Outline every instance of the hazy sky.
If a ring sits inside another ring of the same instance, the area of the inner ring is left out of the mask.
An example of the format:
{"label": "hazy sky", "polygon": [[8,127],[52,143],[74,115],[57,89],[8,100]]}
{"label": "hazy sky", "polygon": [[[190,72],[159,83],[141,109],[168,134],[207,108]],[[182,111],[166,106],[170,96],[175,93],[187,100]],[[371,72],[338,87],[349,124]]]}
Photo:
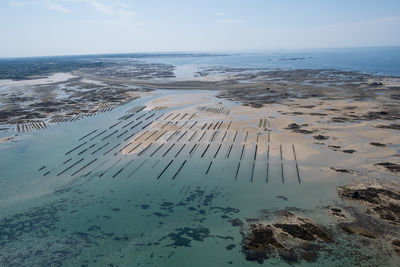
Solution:
{"label": "hazy sky", "polygon": [[78,54],[141,52],[164,51],[224,51],[258,49],[319,48],[366,46],[400,46],[400,0],[234,0],[144,0],[140,1],[134,0],[0,0],[0,57]]}

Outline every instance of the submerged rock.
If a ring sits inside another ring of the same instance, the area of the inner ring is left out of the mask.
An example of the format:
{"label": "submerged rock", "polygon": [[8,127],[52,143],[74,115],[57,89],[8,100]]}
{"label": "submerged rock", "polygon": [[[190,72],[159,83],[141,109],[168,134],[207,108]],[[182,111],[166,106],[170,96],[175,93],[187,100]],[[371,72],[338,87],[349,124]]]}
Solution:
{"label": "submerged rock", "polygon": [[350,170],[337,168],[331,167],[331,169],[337,172],[343,173],[347,173],[351,174],[354,173]]}
{"label": "submerged rock", "polygon": [[356,234],[369,238],[377,238],[377,234],[365,228],[360,227],[355,224],[349,223],[343,223],[338,226],[344,231],[349,234]]}
{"label": "submerged rock", "polygon": [[399,247],[400,249],[400,240],[393,240],[392,243],[393,245]]}
{"label": "submerged rock", "polygon": [[317,135],[313,137],[315,138],[313,139],[320,140],[326,140],[330,138],[327,136],[321,135]]}
{"label": "submerged rock", "polygon": [[315,131],[312,131],[300,128],[303,126],[295,123],[292,123],[290,124],[285,128],[292,131],[296,133],[306,134],[310,134],[314,132]]}
{"label": "submerged rock", "polygon": [[396,173],[400,172],[400,165],[398,164],[388,162],[385,162],[381,163],[377,163],[374,165],[382,166],[386,168],[388,170],[392,172]]}
{"label": "submerged rock", "polygon": [[329,214],[339,220],[343,220],[348,218],[348,217],[344,212],[342,209],[334,207],[328,207]]}
{"label": "submerged rock", "polygon": [[300,129],[301,126],[295,123],[292,123],[288,125],[287,128],[288,129],[293,129],[291,130]]}
{"label": "submerged rock", "polygon": [[391,244],[393,245],[395,251],[400,254],[400,240],[398,239],[394,239],[396,240],[392,240]]}
{"label": "submerged rock", "polygon": [[282,260],[288,263],[294,263],[302,261],[313,262],[317,260],[319,251],[321,248],[321,244],[325,244],[333,242],[332,236],[322,227],[307,219],[299,217],[293,213],[286,211],[282,211],[279,215],[275,222],[268,223],[252,223],[245,228],[242,232],[243,236],[243,243],[242,250],[247,260],[262,263],[267,259],[274,257],[278,257]]}
{"label": "submerged rock", "polygon": [[249,242],[246,244],[246,248],[249,249],[258,249],[267,248],[270,246],[272,246],[276,248],[284,248],[284,246],[277,241],[274,236],[274,232],[272,227],[271,225],[257,224],[252,224],[251,226],[250,224],[251,230],[251,231],[250,235],[248,239]]}
{"label": "submerged rock", "polygon": [[371,145],[381,147],[385,147],[386,145],[381,143],[375,142],[370,142]]}
{"label": "submerged rock", "polygon": [[373,86],[381,86],[384,84],[382,82],[374,81],[375,82],[371,82],[370,85]]}
{"label": "submerged rock", "polygon": [[393,224],[400,224],[400,185],[396,184],[384,184],[368,185],[360,183],[360,184],[342,186],[338,188],[338,194],[342,199],[347,200],[355,201],[363,205],[368,207],[372,212],[376,214],[381,218]]}
{"label": "submerged rock", "polygon": [[244,223],[239,219],[234,219],[230,220],[231,225],[235,227],[242,226],[243,226]]}
{"label": "submerged rock", "polygon": [[287,201],[288,201],[288,198],[282,195],[278,195],[277,197],[276,195],[276,198],[281,199]]}
{"label": "submerged rock", "polygon": [[352,154],[356,152],[356,150],[350,149],[346,149],[348,150],[343,150],[342,152],[350,154]]}
{"label": "submerged rock", "polygon": [[294,221],[287,223],[282,223],[274,224],[274,226],[280,229],[294,237],[304,240],[308,240],[308,241],[320,239],[326,242],[332,242],[332,236],[326,231],[321,228],[323,227],[318,226],[311,221],[303,218],[297,217],[292,213],[288,212],[288,216],[293,216]]}
{"label": "submerged rock", "polygon": [[399,130],[400,130],[400,124],[390,124],[388,125],[377,125],[376,128],[388,129]]}

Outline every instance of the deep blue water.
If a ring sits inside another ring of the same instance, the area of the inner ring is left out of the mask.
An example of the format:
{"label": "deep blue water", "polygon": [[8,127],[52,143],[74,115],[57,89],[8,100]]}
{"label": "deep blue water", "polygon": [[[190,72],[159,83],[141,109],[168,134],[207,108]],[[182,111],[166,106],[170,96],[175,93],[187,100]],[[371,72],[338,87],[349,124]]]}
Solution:
{"label": "deep blue water", "polygon": [[168,54],[155,57],[147,58],[146,61],[167,63],[176,65],[223,66],[251,68],[286,69],[335,69],[349,71],[357,71],[379,75],[400,76],[400,47],[381,47],[379,48],[358,48],[336,49],[301,50],[295,51],[287,50],[264,52],[223,53],[221,56],[203,54],[200,56],[191,56],[187,54],[184,56],[175,55],[167,56]]}
{"label": "deep blue water", "polygon": [[26,58],[0,58],[0,79],[18,79],[34,75],[40,75],[57,72],[68,72],[78,68],[96,68],[119,62],[136,60],[152,63],[163,63],[176,65],[182,71],[198,69],[204,67],[221,66],[243,68],[272,69],[332,69],[363,72],[377,75],[394,76],[400,76],[400,47],[379,47],[377,48],[356,48],[297,50],[281,50],[258,52],[234,52],[201,53],[187,52],[161,53],[137,53],[69,56],[36,57]]}

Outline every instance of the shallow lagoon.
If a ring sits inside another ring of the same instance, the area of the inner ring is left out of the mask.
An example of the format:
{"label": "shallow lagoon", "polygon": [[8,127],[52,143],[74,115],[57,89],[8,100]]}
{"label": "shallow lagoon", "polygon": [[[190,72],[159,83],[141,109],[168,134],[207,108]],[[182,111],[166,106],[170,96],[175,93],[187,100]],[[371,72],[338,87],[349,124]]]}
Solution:
{"label": "shallow lagoon", "polygon": [[[338,200],[336,186],[348,180],[341,175],[321,173],[315,161],[298,160],[301,183],[298,178],[291,144],[283,144],[284,184],[279,151],[280,144],[274,140],[278,134],[273,127],[270,133],[270,157],[267,161],[268,132],[261,131],[251,132],[246,139],[245,127],[240,128],[236,137],[233,129],[227,130],[231,117],[222,118],[218,115],[194,116],[184,127],[191,126],[196,119],[200,122],[179,139],[184,130],[167,141],[168,134],[158,140],[160,144],[167,143],[154,154],[159,145],[155,143],[142,153],[138,155],[145,146],[139,146],[134,154],[116,153],[129,142],[139,137],[148,129],[140,126],[130,129],[133,121],[144,119],[154,114],[148,121],[160,118],[149,127],[160,125],[168,115],[181,113],[176,120],[179,126],[186,122],[177,120],[190,105],[184,104],[157,111],[143,110],[136,113],[126,113],[135,106],[146,106],[151,101],[178,93],[173,91],[157,91],[151,96],[137,100],[106,113],[82,120],[53,126],[46,130],[21,134],[18,143],[1,144],[2,171],[1,188],[2,230],[1,241],[4,264],[45,265],[52,263],[66,265],[86,264],[91,265],[124,265],[128,264],[161,266],[186,265],[203,266],[211,262],[216,266],[231,265],[251,265],[255,263],[246,261],[241,252],[242,237],[238,228],[231,225],[231,219],[257,218],[262,210],[275,210],[290,207],[309,211],[308,216],[319,222],[325,222],[330,219],[318,212],[320,208]],[[192,134],[205,123],[224,121],[217,135],[212,142],[213,127],[207,131],[199,143],[200,134],[188,141]],[[236,118],[243,121],[255,119],[242,114]],[[255,147],[258,132],[258,153],[254,161]],[[194,108],[187,116],[202,113]],[[127,114],[132,115],[128,120],[117,120]],[[189,98],[199,91],[185,92]],[[232,142],[233,146],[228,159],[226,155]],[[271,258],[271,263],[286,264]],[[216,102],[211,91],[208,98]],[[70,150],[82,144],[79,148],[65,155]],[[106,143],[110,144],[92,154]],[[247,145],[242,155],[243,142]],[[256,129],[258,123],[249,123]],[[117,130],[118,132],[103,140],[107,136]],[[135,133],[128,141],[123,139]],[[190,154],[194,144],[199,145]],[[126,129],[128,133],[118,138]],[[237,172],[238,161],[242,164]],[[106,129],[104,134],[94,137]],[[210,148],[204,153],[208,143]],[[227,134],[221,142],[226,129]],[[177,172],[185,160],[184,166]],[[93,134],[83,137],[95,130]],[[206,174],[211,161],[212,165]]]}
{"label": "shallow lagoon", "polygon": [[[257,264],[246,260],[242,252],[242,230],[232,222],[238,219],[243,222],[255,220],[266,221],[278,210],[292,210],[320,224],[329,225],[332,220],[324,210],[326,206],[342,203],[337,194],[336,187],[350,181],[350,176],[330,171],[327,162],[339,159],[317,145],[306,141],[303,135],[289,138],[281,133],[283,123],[274,109],[265,108],[255,113],[244,112],[240,106],[226,100],[217,99],[213,91],[191,91],[157,90],[144,97],[108,112],[74,122],[59,124],[42,131],[20,133],[17,143],[2,143],[0,150],[1,166],[0,207],[2,211],[0,221],[1,229],[0,240],[3,265],[29,265],[33,266],[54,265],[74,266],[78,265],[101,266],[135,265],[152,266],[244,266]],[[329,250],[321,251],[318,260],[313,263],[296,263],[300,265],[330,266],[360,264],[360,255],[369,255],[373,257],[373,253],[358,248],[356,256],[351,239],[335,236],[336,243],[329,245]],[[266,260],[264,264],[289,265],[280,259],[274,257]],[[215,107],[213,112],[203,111],[199,108],[205,105]],[[229,110],[228,114],[217,113],[222,108]],[[270,127],[260,127],[259,119]],[[292,148],[296,148],[296,160]]]}

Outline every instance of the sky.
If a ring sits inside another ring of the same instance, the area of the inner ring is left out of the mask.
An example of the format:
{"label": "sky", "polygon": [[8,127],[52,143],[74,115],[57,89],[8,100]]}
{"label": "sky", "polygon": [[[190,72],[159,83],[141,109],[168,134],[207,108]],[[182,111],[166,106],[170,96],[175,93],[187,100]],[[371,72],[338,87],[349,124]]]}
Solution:
{"label": "sky", "polygon": [[400,0],[223,0],[62,0],[0,0],[0,57],[13,57],[86,54],[187,51],[209,52],[282,49],[302,49],[348,47],[400,46]]}

